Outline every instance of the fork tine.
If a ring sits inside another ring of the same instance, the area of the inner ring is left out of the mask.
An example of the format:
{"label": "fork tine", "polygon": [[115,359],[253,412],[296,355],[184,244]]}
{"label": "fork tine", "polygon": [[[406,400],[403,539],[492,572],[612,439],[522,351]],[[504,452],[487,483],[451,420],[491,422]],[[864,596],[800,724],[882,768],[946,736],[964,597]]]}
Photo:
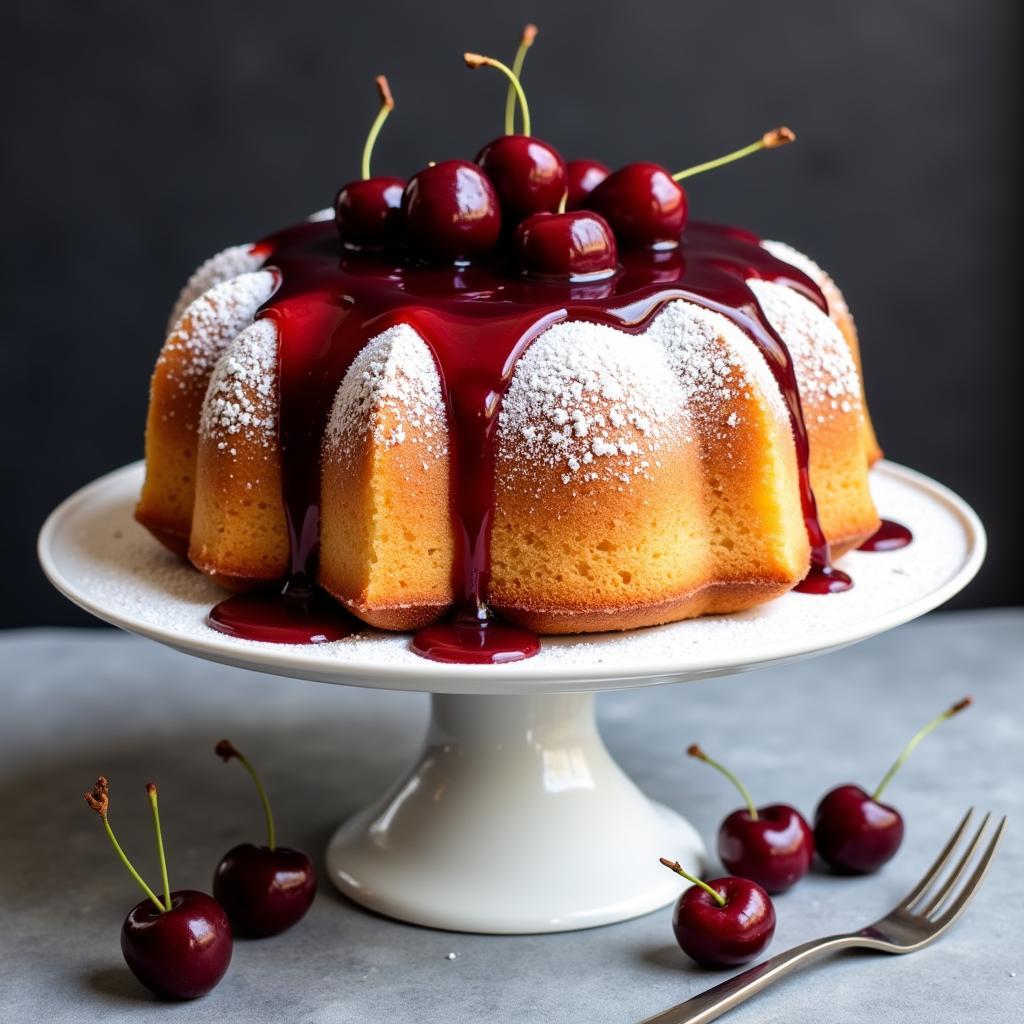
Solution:
{"label": "fork tine", "polygon": [[997,827],[992,839],[973,873],[950,906],[937,918],[933,919],[932,923],[940,930],[945,928],[959,917],[970,902],[979,888],[986,874],[992,860],[999,846],[1005,829],[1007,819],[1004,815]]}
{"label": "fork tine", "polygon": [[966,829],[974,812],[974,807],[968,809],[945,847],[925,874],[914,888],[905,898],[900,905],[899,909],[909,911],[933,884],[949,860]]}
{"label": "fork tine", "polygon": [[976,851],[979,847],[991,816],[990,812],[983,818],[980,826],[955,867],[936,892],[923,908],[917,911],[923,917],[930,917],[944,901],[953,888],[963,877]]}

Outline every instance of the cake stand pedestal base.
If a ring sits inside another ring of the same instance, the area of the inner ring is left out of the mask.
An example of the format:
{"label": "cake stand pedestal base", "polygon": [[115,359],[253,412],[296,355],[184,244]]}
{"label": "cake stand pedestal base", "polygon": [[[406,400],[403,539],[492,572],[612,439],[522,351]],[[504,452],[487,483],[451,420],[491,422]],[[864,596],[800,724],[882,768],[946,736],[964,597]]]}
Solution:
{"label": "cake stand pedestal base", "polygon": [[613,761],[597,730],[592,692],[530,696],[433,695],[429,734],[416,764],[381,799],[342,824],[327,847],[329,877],[346,896],[375,911],[421,925],[458,931],[511,934],[573,930],[626,920],[668,905],[684,888],[681,880],[658,863],[659,855],[672,857],[693,873],[703,869],[704,846],[693,826],[675,813],[648,800]]}

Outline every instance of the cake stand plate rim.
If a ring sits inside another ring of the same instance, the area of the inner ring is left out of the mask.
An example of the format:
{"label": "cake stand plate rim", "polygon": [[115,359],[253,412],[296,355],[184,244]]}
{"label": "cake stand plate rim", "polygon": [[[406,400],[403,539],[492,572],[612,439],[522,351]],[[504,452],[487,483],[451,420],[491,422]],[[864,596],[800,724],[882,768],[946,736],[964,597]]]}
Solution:
{"label": "cake stand plate rim", "polygon": [[[326,650],[238,641],[207,628],[195,631],[159,623],[112,600],[109,587],[99,586],[96,573],[68,561],[81,557],[74,531],[114,497],[124,494],[117,511],[127,514],[125,529],[142,531],[129,516],[145,470],[141,460],[113,471],[80,488],[49,513],[36,544],[39,561],[50,582],[74,603],[104,621],[194,656],[276,675],[375,688],[463,694],[529,694],[614,689],[724,675],[819,654],[863,640],[927,613],[951,598],[972,580],[984,560],[987,542],[984,527],[974,510],[952,490],[916,470],[885,460],[873,467],[872,476],[915,493],[936,511],[956,520],[963,533],[963,557],[951,575],[905,602],[874,615],[859,615],[830,629],[810,630],[807,635],[745,646],[741,642],[727,654],[700,651],[701,624],[736,619],[732,616],[712,617],[625,633],[593,634],[572,638],[544,638],[559,655],[555,663],[543,656],[510,665],[467,666],[433,663],[395,650],[407,641],[391,635],[340,643],[360,645],[335,659]],[[689,649],[644,661],[604,660],[612,646],[643,636],[665,638],[680,627],[688,629]],[[116,578],[120,571],[128,585],[133,569],[114,561],[96,568]],[[841,601],[843,596],[814,597],[795,595],[797,601]],[[182,605],[182,612],[202,617],[194,603]],[[883,508],[881,513],[899,518],[899,509]],[[892,555],[857,555],[874,561]],[[919,536],[914,544],[927,543],[927,536]],[[183,564],[181,573],[195,573]]]}

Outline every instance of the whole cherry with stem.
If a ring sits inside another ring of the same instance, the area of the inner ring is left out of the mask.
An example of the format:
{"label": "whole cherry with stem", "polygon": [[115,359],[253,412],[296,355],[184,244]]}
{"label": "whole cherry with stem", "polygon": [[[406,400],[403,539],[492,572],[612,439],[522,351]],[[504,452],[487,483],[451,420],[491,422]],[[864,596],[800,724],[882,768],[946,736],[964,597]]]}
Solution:
{"label": "whole cherry with stem", "polygon": [[147,897],[127,914],[121,930],[121,949],[127,965],[139,981],[157,996],[169,999],[190,999],[204,995],[218,984],[230,964],[233,946],[231,926],[223,908],[209,896],[199,891],[170,889],[159,815],[157,787],[151,781],[146,787],[152,810],[163,889],[163,898],[158,897],[134,867],[118,842],[109,823],[109,781],[101,776],[85,797],[86,802],[100,817],[108,837],[119,858]]}
{"label": "whole cherry with stem", "polygon": [[746,878],[727,876],[705,882],[687,873],[678,862],[662,857],[659,862],[693,884],[678,897],[673,913],[672,924],[676,940],[683,952],[702,965],[713,967],[727,967],[746,963],[758,957],[770,943],[775,931],[776,918],[771,898],[759,884]]}
{"label": "whole cherry with stem", "polygon": [[602,214],[611,225],[623,246],[665,248],[677,245],[687,222],[689,198],[679,181],[750,155],[763,149],[777,148],[795,140],[795,134],[785,126],[768,131],[756,142],[720,157],[673,174],[662,166],[652,163],[635,163],[626,165],[610,175],[593,189],[587,202],[588,207]]}
{"label": "whole cherry with stem", "polygon": [[335,201],[335,223],[340,237],[345,247],[357,249],[380,249],[395,243],[399,237],[402,223],[401,204],[405,181],[397,177],[371,176],[371,156],[380,131],[395,105],[386,76],[378,75],[375,80],[380,98],[381,106],[367,136],[361,158],[361,179],[344,185],[337,194]]}
{"label": "whole cherry with stem", "polygon": [[[505,225],[510,229],[532,213],[556,211],[566,193],[566,168],[564,160],[553,147],[531,135],[532,124],[527,99],[516,71],[494,58],[474,53],[464,53],[464,61],[469,68],[492,67],[508,77],[510,91],[515,95],[522,115],[523,135],[514,134],[514,107],[506,106],[505,134],[483,147],[476,157],[476,162],[486,173],[493,184],[500,201]],[[517,56],[517,65],[522,66],[521,58],[532,39],[524,31],[524,41]]]}
{"label": "whole cherry with stem", "polygon": [[733,783],[747,805],[730,813],[722,822],[718,830],[717,846],[719,858],[730,873],[755,881],[771,894],[784,892],[795,884],[807,873],[813,860],[814,838],[811,828],[799,811],[790,805],[781,803],[756,807],[749,792],[738,777],[720,763],[712,759],[695,743],[687,749],[687,754],[713,767]]}
{"label": "whole cherry with stem", "polygon": [[814,834],[817,851],[827,863],[840,872],[850,874],[864,874],[876,871],[893,857],[901,845],[904,834],[904,820],[895,807],[881,802],[880,798],[896,773],[921,741],[939,725],[970,706],[972,699],[966,696],[924,726],[908,742],[876,788],[869,794],[858,785],[844,784],[829,791],[820,801],[815,812]]}
{"label": "whole cherry with stem", "polygon": [[226,738],[216,745],[215,751],[225,762],[236,758],[247,771],[255,784],[264,811],[267,833],[267,845],[244,843],[232,848],[220,861],[214,875],[213,894],[223,906],[237,931],[246,935],[264,937],[281,933],[296,924],[307,912],[314,898],[316,889],[316,872],[310,857],[301,851],[277,845],[275,825],[269,798],[258,774],[248,759]]}

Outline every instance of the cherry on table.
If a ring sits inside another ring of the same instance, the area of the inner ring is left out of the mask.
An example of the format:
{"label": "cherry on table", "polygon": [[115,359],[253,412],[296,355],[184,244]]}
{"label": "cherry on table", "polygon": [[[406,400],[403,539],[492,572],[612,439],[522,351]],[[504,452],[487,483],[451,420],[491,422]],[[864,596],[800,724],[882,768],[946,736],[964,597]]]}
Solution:
{"label": "cherry on table", "polygon": [[708,757],[696,743],[688,748],[687,753],[718,770],[735,785],[746,803],[746,807],[735,810],[722,821],[718,833],[718,855],[723,864],[732,874],[753,880],[770,893],[776,894],[788,890],[807,873],[813,860],[814,838],[811,828],[797,809],[784,803],[755,807],[749,792],[737,776],[722,765]]}
{"label": "cherry on table", "polygon": [[232,953],[232,933],[226,913],[220,904],[206,894],[193,890],[176,890],[171,892],[169,909],[158,911],[150,899],[144,899],[130,911],[122,926],[121,947],[126,962],[139,981],[160,997],[170,999],[190,999],[204,995],[220,981],[229,966]]}
{"label": "cherry on table", "polygon": [[591,281],[609,276],[616,271],[618,264],[614,234],[605,220],[597,214],[587,211],[533,214],[520,223],[513,238],[513,248],[518,269],[527,276],[570,281]]}
{"label": "cherry on table", "polygon": [[248,759],[227,740],[221,740],[214,750],[225,762],[235,758],[244,766],[256,786],[264,811],[268,837],[267,845],[244,843],[232,848],[220,861],[214,875],[213,892],[216,899],[223,906],[236,930],[249,936],[264,937],[279,934],[296,924],[307,912],[315,896],[317,876],[312,861],[305,852],[276,845],[276,831],[269,799],[259,776]]}
{"label": "cherry on table", "polygon": [[206,894],[192,890],[171,890],[162,840],[156,784],[148,783],[146,788],[152,808],[163,887],[163,898],[158,897],[132,865],[117,840],[109,823],[109,781],[101,776],[84,800],[99,815],[112,846],[126,868],[147,896],[129,912],[122,926],[121,949],[127,965],[139,981],[157,996],[169,999],[190,999],[204,995],[218,984],[230,964],[233,946],[231,926],[223,908]]}
{"label": "cherry on table", "polygon": [[476,164],[460,160],[449,160],[431,165],[414,175],[405,188],[402,199],[404,226],[410,243],[418,254],[430,260],[444,262],[462,262],[484,254],[494,247],[500,235],[502,220],[498,199],[489,178]]}
{"label": "cherry on table", "polygon": [[611,174],[611,169],[599,161],[588,159],[569,160],[566,166],[566,184],[567,190],[566,209],[573,210],[585,208],[590,193]]}
{"label": "cherry on table", "polygon": [[702,965],[713,967],[726,967],[744,964],[756,958],[766,949],[774,934],[776,918],[771,898],[762,887],[749,879],[727,876],[704,882],[685,872],[678,862],[660,858],[661,863],[693,884],[680,895],[674,909],[672,923],[676,940],[683,952]]}
{"label": "cherry on table", "polygon": [[914,735],[871,795],[857,784],[843,784],[829,791],[820,801],[815,813],[814,835],[816,848],[821,857],[836,870],[848,874],[864,874],[876,871],[892,858],[900,847],[904,834],[904,822],[901,814],[895,807],[881,802],[880,798],[895,774],[921,740],[939,725],[971,704],[971,697],[965,697],[931,721]]}
{"label": "cherry on table", "polygon": [[378,135],[386,119],[395,106],[386,77],[382,75],[375,79],[381,100],[381,106],[368,134],[363,151],[361,165],[361,179],[344,185],[337,193],[335,201],[335,223],[342,242],[347,248],[382,248],[395,243],[401,232],[401,202],[406,183],[403,179],[383,176],[371,177],[370,170],[371,155]]}

